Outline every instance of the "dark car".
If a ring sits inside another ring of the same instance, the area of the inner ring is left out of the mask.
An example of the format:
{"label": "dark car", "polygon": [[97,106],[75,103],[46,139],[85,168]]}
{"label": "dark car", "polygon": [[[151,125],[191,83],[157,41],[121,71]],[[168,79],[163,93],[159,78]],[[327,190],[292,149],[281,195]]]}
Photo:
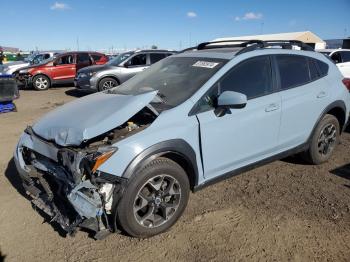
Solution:
{"label": "dark car", "polygon": [[46,90],[55,84],[69,83],[73,83],[77,71],[82,68],[92,65],[101,65],[105,64],[108,60],[107,56],[101,53],[95,52],[68,52],[66,53],[60,54],[49,59],[43,61],[39,64],[23,68],[20,69],[14,72],[17,81],[27,86],[32,85],[37,90]]}

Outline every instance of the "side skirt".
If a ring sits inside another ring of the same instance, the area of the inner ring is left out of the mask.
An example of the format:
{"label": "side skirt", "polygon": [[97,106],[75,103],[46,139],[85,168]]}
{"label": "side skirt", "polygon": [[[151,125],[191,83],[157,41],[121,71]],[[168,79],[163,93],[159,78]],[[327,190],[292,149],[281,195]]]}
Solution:
{"label": "side skirt", "polygon": [[193,192],[196,192],[206,187],[227,179],[232,177],[243,173],[256,168],[267,164],[284,158],[304,151],[308,149],[309,145],[309,143],[305,143],[295,148],[288,150],[278,154],[259,161],[248,165],[237,169],[226,173],[217,177],[210,179],[201,184],[194,187]]}

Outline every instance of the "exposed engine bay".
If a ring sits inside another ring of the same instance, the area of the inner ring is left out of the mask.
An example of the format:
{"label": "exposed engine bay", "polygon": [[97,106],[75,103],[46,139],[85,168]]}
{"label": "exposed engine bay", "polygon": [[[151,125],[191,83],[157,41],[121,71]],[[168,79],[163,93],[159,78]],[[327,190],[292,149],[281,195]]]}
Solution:
{"label": "exposed engine bay", "polygon": [[117,230],[115,223],[114,212],[125,187],[126,179],[99,171],[98,167],[110,158],[119,149],[114,144],[147,128],[156,118],[158,114],[149,104],[123,124],[107,132],[82,143],[81,145],[63,147],[56,144],[52,141],[47,141],[35,134],[32,128],[28,127],[25,132],[33,140],[37,140],[42,146],[40,151],[23,146],[19,149],[25,165],[29,170],[28,175],[21,175],[26,193],[30,196],[33,206],[39,209],[50,217],[49,221],[58,223],[69,235],[74,235],[78,228],[84,228],[94,231],[94,239],[100,239]]}

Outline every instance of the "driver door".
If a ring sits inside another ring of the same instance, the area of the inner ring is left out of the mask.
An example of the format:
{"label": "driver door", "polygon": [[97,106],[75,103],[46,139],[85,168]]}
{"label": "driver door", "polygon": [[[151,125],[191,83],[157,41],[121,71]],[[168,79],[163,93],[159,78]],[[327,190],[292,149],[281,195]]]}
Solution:
{"label": "driver door", "polygon": [[[265,158],[273,154],[276,150],[278,146],[278,140],[281,112],[281,98],[279,93],[275,92],[272,73],[271,60],[269,56],[259,56],[244,61],[235,66],[225,75],[218,82],[199,102],[199,112],[196,114],[200,124],[200,131],[203,161],[204,165],[204,174],[206,179],[213,178]],[[210,105],[215,105],[215,100],[223,91],[233,91],[245,94],[248,98],[248,102],[244,108],[236,109],[230,109],[224,116],[218,116],[215,112],[215,108]]]}
{"label": "driver door", "polygon": [[55,61],[54,67],[52,69],[52,78],[55,80],[67,80],[74,79],[76,72],[75,54],[69,54],[68,55],[64,55],[57,58]]}

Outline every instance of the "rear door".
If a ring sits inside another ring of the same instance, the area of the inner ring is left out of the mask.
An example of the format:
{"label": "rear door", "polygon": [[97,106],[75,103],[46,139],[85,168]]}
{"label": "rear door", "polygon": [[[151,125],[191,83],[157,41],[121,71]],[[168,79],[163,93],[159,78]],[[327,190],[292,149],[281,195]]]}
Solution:
{"label": "rear door", "polygon": [[163,59],[169,55],[166,53],[150,53],[150,63],[151,65]]}
{"label": "rear door", "polygon": [[87,53],[77,53],[76,58],[77,56],[76,71],[77,71],[82,68],[92,65],[92,60],[89,54]]}
{"label": "rear door", "polygon": [[[279,139],[279,145],[283,151],[296,147],[306,142],[310,135],[315,124],[328,101],[329,91],[324,79],[320,76],[317,64],[319,60],[300,55],[275,55],[275,61],[279,77],[279,84],[282,101],[282,108],[281,123]],[[320,61],[323,64],[327,65]]]}
{"label": "rear door", "polygon": [[55,60],[54,65],[52,68],[51,73],[52,79],[57,80],[67,80],[74,79],[76,72],[76,59],[75,54],[66,54],[68,55],[63,55],[59,57]]}

